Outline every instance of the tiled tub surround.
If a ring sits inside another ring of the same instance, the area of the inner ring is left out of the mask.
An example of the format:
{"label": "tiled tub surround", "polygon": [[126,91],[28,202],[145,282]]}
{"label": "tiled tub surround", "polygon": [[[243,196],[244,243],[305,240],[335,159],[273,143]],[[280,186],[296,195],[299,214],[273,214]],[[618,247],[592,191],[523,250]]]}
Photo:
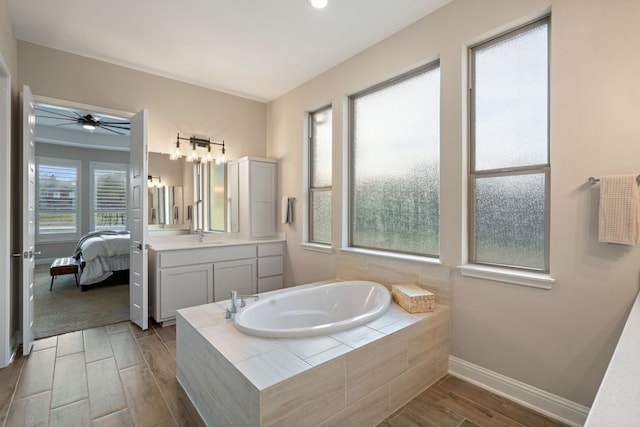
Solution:
{"label": "tiled tub surround", "polygon": [[223,318],[228,301],[179,310],[177,318],[177,378],[208,425],[228,425],[261,426],[279,425],[314,426],[375,425],[447,373],[449,349],[449,308],[438,304],[433,313],[409,314],[393,303],[385,315],[364,326],[323,336],[293,339],[273,339],[248,336],[237,331],[232,321]]}

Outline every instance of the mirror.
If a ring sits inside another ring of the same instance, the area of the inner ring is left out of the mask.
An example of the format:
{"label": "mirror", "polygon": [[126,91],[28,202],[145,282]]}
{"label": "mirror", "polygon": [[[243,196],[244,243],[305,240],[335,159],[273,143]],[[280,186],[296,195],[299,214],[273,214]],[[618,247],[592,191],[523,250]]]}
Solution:
{"label": "mirror", "polygon": [[184,209],[183,195],[183,191],[182,187],[172,186],[155,186],[148,189],[149,211],[148,223],[152,225],[154,224],[169,225],[179,225],[184,224],[184,217],[183,213]]}
{"label": "mirror", "polygon": [[183,158],[179,160],[171,160],[169,154],[148,152],[149,194],[149,230],[153,230],[170,228],[174,229],[215,231],[220,232],[226,231],[226,165],[204,164],[186,162]]}

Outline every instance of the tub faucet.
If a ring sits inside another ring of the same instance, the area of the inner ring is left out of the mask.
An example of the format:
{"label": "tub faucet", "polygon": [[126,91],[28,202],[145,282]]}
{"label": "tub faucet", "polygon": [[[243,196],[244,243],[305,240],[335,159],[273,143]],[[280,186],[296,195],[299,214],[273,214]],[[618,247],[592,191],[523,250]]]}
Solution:
{"label": "tub faucet", "polygon": [[240,301],[240,307],[244,307],[246,304],[246,299],[251,298],[255,300],[259,300],[259,295],[238,295],[238,292],[232,289],[231,294],[231,307],[226,309],[225,316],[226,319],[230,319],[233,315],[237,313],[238,305],[238,298]]}

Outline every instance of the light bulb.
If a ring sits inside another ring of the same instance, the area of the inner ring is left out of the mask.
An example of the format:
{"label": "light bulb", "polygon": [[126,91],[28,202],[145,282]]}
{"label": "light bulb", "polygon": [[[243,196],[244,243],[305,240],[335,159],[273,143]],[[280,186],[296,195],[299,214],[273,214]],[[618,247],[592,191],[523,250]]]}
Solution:
{"label": "light bulb", "polygon": [[326,7],[328,3],[328,0],[309,0],[309,2],[313,7],[318,9],[322,9]]}

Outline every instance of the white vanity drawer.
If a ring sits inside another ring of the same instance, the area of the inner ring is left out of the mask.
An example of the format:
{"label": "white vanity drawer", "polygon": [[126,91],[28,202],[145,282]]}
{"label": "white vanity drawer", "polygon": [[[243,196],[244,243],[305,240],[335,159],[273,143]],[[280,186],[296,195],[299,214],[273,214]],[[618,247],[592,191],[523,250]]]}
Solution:
{"label": "white vanity drawer", "polygon": [[160,268],[175,267],[196,264],[212,263],[222,261],[256,257],[256,245],[240,245],[236,246],[227,246],[198,248],[175,251],[164,251],[159,253],[159,262]]}
{"label": "white vanity drawer", "polygon": [[284,255],[284,243],[271,243],[269,244],[262,244],[258,245],[258,257],[269,256],[280,255]]}
{"label": "white vanity drawer", "polygon": [[270,257],[258,258],[258,277],[264,277],[278,275],[283,275],[283,256],[274,256]]}
{"label": "white vanity drawer", "polygon": [[258,278],[258,293],[261,293],[275,290],[283,288],[283,275],[275,276],[264,278]]}

